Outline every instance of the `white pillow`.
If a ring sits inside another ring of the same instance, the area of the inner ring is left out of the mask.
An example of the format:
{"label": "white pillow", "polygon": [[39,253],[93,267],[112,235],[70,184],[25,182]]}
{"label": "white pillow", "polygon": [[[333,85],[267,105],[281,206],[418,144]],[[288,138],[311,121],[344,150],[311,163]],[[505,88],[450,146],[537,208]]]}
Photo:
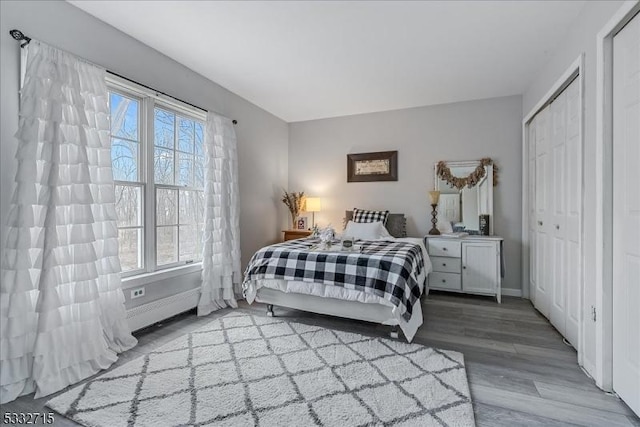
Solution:
{"label": "white pillow", "polygon": [[356,223],[352,221],[349,221],[346,226],[342,236],[347,237],[351,237],[355,239],[366,240],[377,240],[383,238],[390,238],[391,236],[380,221],[368,223]]}
{"label": "white pillow", "polygon": [[390,234],[385,226],[381,223],[380,232],[380,239],[394,239],[394,237]]}

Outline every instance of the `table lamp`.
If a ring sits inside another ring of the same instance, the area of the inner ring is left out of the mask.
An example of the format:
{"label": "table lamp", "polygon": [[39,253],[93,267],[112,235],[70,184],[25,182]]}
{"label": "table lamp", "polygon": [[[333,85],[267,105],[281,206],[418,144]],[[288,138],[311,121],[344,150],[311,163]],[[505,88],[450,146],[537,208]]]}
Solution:
{"label": "table lamp", "polygon": [[320,198],[313,197],[310,197],[306,198],[306,205],[304,210],[307,212],[311,212],[312,214],[312,228],[316,227],[315,226],[315,212],[319,212],[321,209],[321,205]]}
{"label": "table lamp", "polygon": [[440,195],[440,191],[430,191],[429,194],[430,203],[432,208],[432,220],[431,218],[432,225],[432,229],[427,233],[430,235],[441,235],[440,231],[436,228],[437,220],[437,208],[439,200]]}

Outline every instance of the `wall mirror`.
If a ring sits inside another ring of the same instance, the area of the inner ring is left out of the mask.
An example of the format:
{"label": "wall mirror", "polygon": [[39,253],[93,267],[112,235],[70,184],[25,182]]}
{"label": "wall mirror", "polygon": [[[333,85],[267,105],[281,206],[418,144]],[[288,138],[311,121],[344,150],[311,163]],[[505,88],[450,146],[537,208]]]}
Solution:
{"label": "wall mirror", "polygon": [[[441,192],[438,207],[438,222],[445,221],[451,223],[454,231],[463,231],[472,234],[479,234],[480,226],[479,215],[489,215],[489,234],[493,236],[493,203],[494,167],[490,159],[485,159],[476,161],[463,161],[437,162],[434,169],[435,183],[435,189]],[[476,170],[480,167],[484,167],[484,175],[478,179]]]}

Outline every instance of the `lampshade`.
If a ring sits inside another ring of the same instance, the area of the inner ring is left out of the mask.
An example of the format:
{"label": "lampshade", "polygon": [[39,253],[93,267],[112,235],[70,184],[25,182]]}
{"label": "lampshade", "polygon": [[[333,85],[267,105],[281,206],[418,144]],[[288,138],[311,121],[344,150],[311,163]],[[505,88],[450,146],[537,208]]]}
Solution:
{"label": "lampshade", "polygon": [[306,198],[306,204],[305,211],[308,212],[319,212],[321,209],[321,205],[320,198],[308,198],[310,197]]}
{"label": "lampshade", "polygon": [[430,201],[432,205],[437,205],[439,200],[440,195],[440,191],[430,191],[429,194]]}

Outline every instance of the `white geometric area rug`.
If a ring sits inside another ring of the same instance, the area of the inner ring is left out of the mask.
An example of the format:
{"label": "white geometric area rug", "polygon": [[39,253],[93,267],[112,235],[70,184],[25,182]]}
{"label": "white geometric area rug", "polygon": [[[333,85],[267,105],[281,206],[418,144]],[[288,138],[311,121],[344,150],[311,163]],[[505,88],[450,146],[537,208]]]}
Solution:
{"label": "white geometric area rug", "polygon": [[369,425],[420,426],[474,426],[474,417],[462,354],[383,338],[375,338],[272,318],[238,313],[233,313],[216,320],[141,357],[56,397],[47,403],[50,408],[83,425],[96,427],[205,425],[226,426],[333,426],[340,427]]}

